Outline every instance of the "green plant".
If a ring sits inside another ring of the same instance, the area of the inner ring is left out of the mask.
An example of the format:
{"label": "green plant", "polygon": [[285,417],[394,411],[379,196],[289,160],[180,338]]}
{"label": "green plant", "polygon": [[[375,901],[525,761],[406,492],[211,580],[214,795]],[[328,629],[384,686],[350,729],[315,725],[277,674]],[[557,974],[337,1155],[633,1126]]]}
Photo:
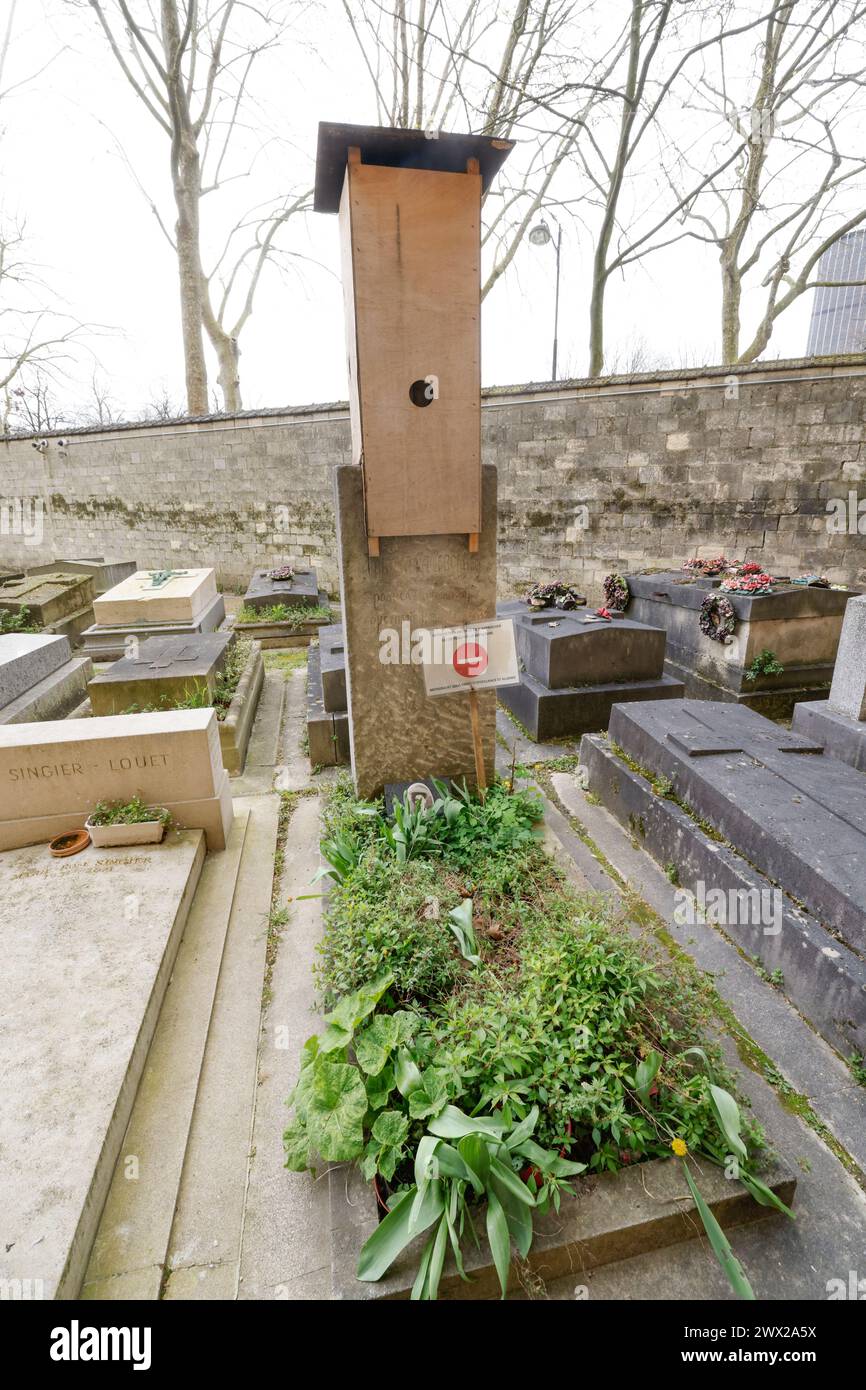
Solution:
{"label": "green plant", "polygon": [[93,825],[101,826],[150,822],[158,820],[166,827],[171,822],[170,812],[164,808],[148,806],[136,795],[128,802],[98,802],[88,818]]}
{"label": "green plant", "polygon": [[680,878],[678,868],[674,863],[671,862],[665,865],[665,872],[666,876],[672,885],[677,886],[680,882]]}
{"label": "green plant", "polygon": [[0,634],[20,632],[25,633],[37,633],[41,631],[40,626],[32,619],[28,608],[21,606],[16,613],[5,609],[0,609]]}
{"label": "green plant", "polygon": [[333,613],[330,607],[319,605],[306,605],[288,606],[284,604],[277,604],[266,607],[254,608],[243,604],[236,616],[236,623],[278,623],[285,624],[294,629],[310,624],[319,625],[327,625],[334,621]]}
{"label": "green plant", "polygon": [[395,855],[398,863],[405,864],[411,859],[432,851],[436,845],[436,822],[443,814],[443,808],[438,801],[429,809],[421,799],[411,801],[407,792],[402,801],[395,801],[393,807],[393,826],[380,816],[379,823],[380,832]]}
{"label": "green plant", "polygon": [[[558,1207],[566,1179],[583,1171],[585,1164],[568,1161],[536,1144],[531,1138],[539,1115],[536,1107],[521,1121],[514,1121],[507,1109],[498,1115],[470,1117],[454,1106],[445,1106],[429,1125],[417,1148],[414,1161],[414,1183],[399,1194],[383,1221],[363,1245],[356,1274],[363,1281],[378,1281],[408,1244],[427,1229],[433,1228],[421,1254],[411,1299],[430,1300],[437,1298],[446,1253],[450,1245],[460,1278],[469,1283],[461,1251],[467,1229],[474,1235],[472,1207],[484,1203],[486,1230],[503,1298],[507,1292],[513,1244],[524,1259],[528,1255],[533,1239],[533,1212]],[[532,1174],[527,1182],[519,1173],[529,1159]]]}
{"label": "green plant", "polygon": [[457,941],[463,958],[472,965],[481,965],[481,960],[478,951],[478,947],[472,920],[472,898],[465,898],[459,906],[451,909],[448,915],[449,925]]}
{"label": "green plant", "polygon": [[866,1086],[866,1060],[861,1052],[854,1051],[849,1059],[849,1067],[856,1082],[861,1086]]}
{"label": "green plant", "polygon": [[744,674],[746,680],[752,682],[763,676],[781,675],[785,668],[777,659],[774,653],[768,649],[763,649],[755,658]]}
{"label": "green plant", "polygon": [[[564,878],[534,831],[538,798],[495,784],[484,806],[469,793],[437,786],[437,809],[426,812],[424,837],[408,836],[402,858],[396,834],[384,835],[380,805],[358,804],[345,776],[329,795],[324,814],[326,840],[352,836],[331,883],[318,978],[331,1009],[322,1035],[307,1042],[286,1141],[287,1167],[306,1168],[318,1159],[356,1162],[367,1178],[377,1177],[390,1185],[389,1207],[404,1213],[388,1229],[403,1231],[420,1190],[416,1165],[429,1182],[418,1209],[428,1214],[426,1245],[414,1296],[435,1297],[445,1251],[459,1245],[473,1209],[490,1194],[473,1183],[459,1142],[473,1136],[489,1147],[526,1121],[545,1162],[528,1159],[530,1196],[559,1201],[555,1156],[600,1174],[642,1160],[690,1153],[728,1170],[732,1156],[754,1199],[783,1208],[756,1175],[764,1137],[750,1113],[741,1114],[718,1049],[704,1043],[703,1030],[713,1007],[708,983],[676,962],[660,963],[651,946],[629,935],[632,907],[577,893]],[[440,1132],[442,1117],[456,1114],[470,1127],[455,1135]],[[373,1278],[384,1256],[374,1244],[373,1254],[360,1277]],[[441,1181],[442,1207],[430,1193],[432,1181]],[[494,1188],[493,1223],[504,1200]],[[437,1173],[431,1166],[437,1158],[452,1168]],[[501,1240],[497,1268],[506,1268]]]}
{"label": "green plant", "polygon": [[421,860],[400,866],[393,857],[384,859],[362,848],[364,871],[348,873],[341,882],[331,882],[317,977],[325,995],[336,999],[356,989],[385,966],[394,976],[393,994],[400,1001],[432,1000],[447,996],[462,972],[450,930],[440,914],[460,901],[459,891],[442,884],[435,864]]}

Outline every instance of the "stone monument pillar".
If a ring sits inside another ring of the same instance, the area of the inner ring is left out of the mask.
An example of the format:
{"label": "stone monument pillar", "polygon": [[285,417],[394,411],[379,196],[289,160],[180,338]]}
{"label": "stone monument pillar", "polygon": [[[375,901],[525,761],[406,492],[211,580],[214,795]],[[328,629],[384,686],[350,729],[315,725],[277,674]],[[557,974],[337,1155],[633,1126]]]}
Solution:
{"label": "stone monument pillar", "polygon": [[[480,466],[480,199],[511,148],[511,143],[484,137],[383,128],[323,124],[319,126],[315,202],[318,212],[339,212],[345,305],[353,463],[336,469],[335,492],[353,775],[359,797],[378,795],[385,785],[439,775],[476,783],[468,694],[427,699],[420,660],[423,633],[496,616],[496,470]],[[495,694],[478,694],[486,776],[493,779],[495,745]]]}

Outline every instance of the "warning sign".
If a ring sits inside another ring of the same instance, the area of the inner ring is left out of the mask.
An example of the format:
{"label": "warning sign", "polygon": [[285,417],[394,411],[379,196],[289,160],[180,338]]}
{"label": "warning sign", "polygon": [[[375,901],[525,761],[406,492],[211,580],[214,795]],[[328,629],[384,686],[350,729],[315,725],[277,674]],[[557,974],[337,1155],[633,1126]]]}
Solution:
{"label": "warning sign", "polygon": [[465,626],[432,630],[427,654],[432,659],[423,661],[423,669],[427,696],[447,695],[462,690],[481,690],[519,683],[519,678],[513,624],[511,619],[495,619]]}

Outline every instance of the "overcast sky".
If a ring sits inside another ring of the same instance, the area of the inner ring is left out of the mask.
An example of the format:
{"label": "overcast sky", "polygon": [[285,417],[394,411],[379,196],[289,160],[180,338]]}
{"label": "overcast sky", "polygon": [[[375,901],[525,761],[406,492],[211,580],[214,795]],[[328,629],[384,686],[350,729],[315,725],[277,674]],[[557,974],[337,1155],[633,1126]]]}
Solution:
{"label": "overcast sky", "polygon": [[[19,0],[5,83],[50,65],[4,101],[0,153],[2,213],[25,217],[34,259],[72,316],[106,326],[91,342],[113,398],[130,419],[164,389],[180,406],[183,380],[174,261],[147,203],[148,195],[172,218],[165,141],[116,68],[87,6],[72,7],[64,0]],[[245,407],[275,406],[341,399],[346,395],[337,219],[313,214],[295,221],[285,243],[297,257],[281,272],[270,270],[242,344],[241,373]],[[221,215],[267,196],[277,179],[296,189],[312,183],[318,120],[374,122],[376,113],[338,0],[307,7],[298,21],[294,43],[263,60],[257,79],[261,128],[279,133],[280,140],[258,156],[251,176],[235,184]],[[689,241],[654,256],[610,286],[608,340],[614,355],[643,338],[652,354],[687,362],[718,361],[718,269],[715,249]],[[523,242],[512,266],[483,305],[483,383],[505,384],[549,379],[554,289],[554,251]],[[582,375],[587,361],[588,244],[577,226],[566,222],[560,324],[560,375]],[[811,293],[780,320],[768,356],[797,356],[805,350]],[[66,391],[81,396],[85,364]],[[0,0],[0,16],[8,15],[11,0]]]}

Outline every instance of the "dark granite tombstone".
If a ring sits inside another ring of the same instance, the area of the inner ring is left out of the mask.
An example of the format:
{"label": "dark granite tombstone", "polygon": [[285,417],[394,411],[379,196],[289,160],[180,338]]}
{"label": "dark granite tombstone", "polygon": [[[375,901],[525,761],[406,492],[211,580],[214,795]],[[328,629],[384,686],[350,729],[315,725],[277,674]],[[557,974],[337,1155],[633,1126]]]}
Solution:
{"label": "dark granite tombstone", "polygon": [[136,655],[121,659],[95,677],[87,686],[93,715],[119,714],[133,707],[168,706],[205,688],[212,696],[218,675],[224,664],[229,646],[234,639],[232,633],[213,632],[180,637],[153,637],[141,642]]}
{"label": "dark granite tombstone", "polygon": [[295,570],[292,579],[273,579],[269,569],[259,569],[254,572],[244,598],[244,606],[256,609],[265,609],[281,605],[287,607],[315,607],[322,603],[327,604],[327,597],[319,594],[316,570]]}
{"label": "dark granite tombstone", "polygon": [[[308,663],[307,716],[308,754],[313,767],[348,765],[351,760],[349,726],[349,718],[345,703],[342,709],[327,709],[324,702],[322,676],[322,648],[314,644],[309,647]],[[345,666],[343,666],[343,677],[345,682]]]}
{"label": "dark granite tombstone", "polygon": [[499,688],[498,697],[538,741],[606,729],[612,705],[617,701],[677,698],[685,693],[682,683],[664,674],[665,632],[619,616],[607,622],[582,609],[566,612],[555,608],[533,612],[520,600],[498,605],[498,616],[512,618],[521,673],[520,684]]}
{"label": "dark granite tombstone", "polygon": [[[631,598],[627,612],[635,620],[665,629],[667,638],[666,669],[685,683],[687,693],[698,698],[729,700],[774,717],[788,717],[798,701],[828,693],[846,605],[856,591],[785,584],[766,594],[750,595],[721,591],[721,578],[709,578],[676,571],[627,575]],[[724,644],[702,633],[700,626],[701,605],[709,592],[730,600],[737,623],[730,642]],[[753,670],[754,661],[767,650],[784,670],[769,673]]]}
{"label": "dark granite tombstone", "polygon": [[321,670],[322,697],[324,710],[329,713],[343,713],[347,711],[346,669],[345,664],[345,645],[342,624],[332,624],[319,628],[319,650]]}
{"label": "dark granite tombstone", "polygon": [[639,765],[672,781],[674,795],[696,816],[708,822],[756,868],[812,912],[857,953],[866,951],[866,790],[861,773],[823,754],[821,745],[779,727],[750,710],[721,702],[679,701],[615,706],[609,730],[611,740]]}

